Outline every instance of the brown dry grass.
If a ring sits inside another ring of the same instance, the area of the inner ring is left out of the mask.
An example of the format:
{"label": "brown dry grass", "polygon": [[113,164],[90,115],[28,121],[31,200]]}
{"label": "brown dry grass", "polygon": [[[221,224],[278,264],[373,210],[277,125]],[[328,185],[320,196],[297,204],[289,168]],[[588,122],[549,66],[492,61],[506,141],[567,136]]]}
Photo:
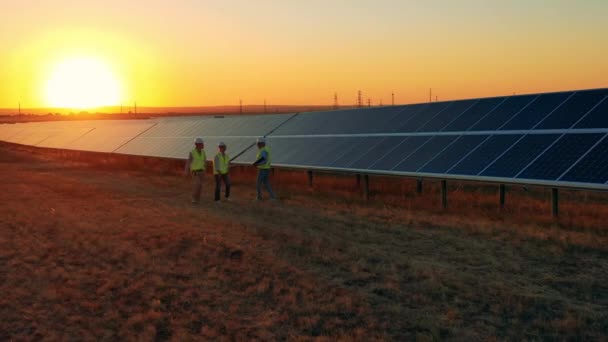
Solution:
{"label": "brown dry grass", "polygon": [[[464,184],[450,192],[450,210],[439,211],[437,188],[426,187],[423,196],[401,195],[414,193],[412,181],[372,178],[373,201],[367,203],[353,194],[354,178],[335,176],[316,178],[313,192],[301,190],[307,175],[295,172],[277,172],[273,181],[284,199],[278,204],[252,202],[251,171],[235,172],[235,200],[216,207],[210,199],[195,208],[188,203],[188,181],[171,174],[181,165],[153,165],[154,160],[146,160],[144,171],[129,170],[142,162],[123,164],[101,158],[101,164],[87,155],[75,162],[72,155],[33,155],[32,150],[1,146],[0,165],[4,180],[0,197],[0,339],[28,340],[103,339],[174,340],[221,339],[232,340],[314,339],[371,340],[514,340],[565,339],[602,340],[608,332],[608,263],[605,230],[600,223],[607,210],[601,195],[576,193],[566,195],[559,224],[548,218],[545,194],[534,188],[531,194],[512,190],[507,198],[507,214],[496,211],[496,195],[491,188],[469,188]],[[587,197],[588,203],[578,203],[578,196]]]}

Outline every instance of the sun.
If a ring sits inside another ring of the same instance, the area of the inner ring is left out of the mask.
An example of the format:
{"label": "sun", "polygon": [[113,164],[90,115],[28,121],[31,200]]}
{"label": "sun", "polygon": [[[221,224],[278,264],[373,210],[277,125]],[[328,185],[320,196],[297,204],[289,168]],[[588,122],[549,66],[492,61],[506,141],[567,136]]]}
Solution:
{"label": "sun", "polygon": [[54,65],[45,86],[45,97],[47,105],[56,108],[64,108],[87,109],[120,104],[121,98],[121,85],[117,78],[112,71],[108,64],[99,59],[88,57],[74,57],[72,58],[67,58]]}

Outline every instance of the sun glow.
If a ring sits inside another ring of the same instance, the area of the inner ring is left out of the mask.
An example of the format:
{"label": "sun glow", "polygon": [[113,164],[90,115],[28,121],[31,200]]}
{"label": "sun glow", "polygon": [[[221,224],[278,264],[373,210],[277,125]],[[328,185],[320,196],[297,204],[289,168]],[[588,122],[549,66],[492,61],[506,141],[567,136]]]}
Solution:
{"label": "sun glow", "polygon": [[48,106],[59,108],[68,108],[87,109],[120,104],[122,92],[121,84],[107,63],[95,58],[83,57],[75,57],[62,60],[54,66],[45,86],[45,99]]}

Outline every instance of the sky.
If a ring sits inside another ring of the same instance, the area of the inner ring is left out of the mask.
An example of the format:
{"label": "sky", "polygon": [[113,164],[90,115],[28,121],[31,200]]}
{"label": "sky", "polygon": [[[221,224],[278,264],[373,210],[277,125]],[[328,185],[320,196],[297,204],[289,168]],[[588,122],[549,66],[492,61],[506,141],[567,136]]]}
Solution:
{"label": "sky", "polygon": [[[333,103],[335,92],[341,105],[354,105],[359,90],[374,103],[390,104],[392,92],[396,103],[413,103],[429,101],[429,88],[433,88],[433,99],[444,100],[578,89],[608,87],[608,44],[605,36],[608,31],[608,0],[458,0],[258,0],[175,0],[103,0],[0,0],[0,108],[29,107],[51,107],[48,86],[63,87],[49,81],[63,61],[84,56],[101,62],[120,86],[120,98],[113,101],[129,104],[137,100],[138,106],[201,106],[245,104],[286,104],[327,105]],[[74,90],[66,88],[68,97]]]}

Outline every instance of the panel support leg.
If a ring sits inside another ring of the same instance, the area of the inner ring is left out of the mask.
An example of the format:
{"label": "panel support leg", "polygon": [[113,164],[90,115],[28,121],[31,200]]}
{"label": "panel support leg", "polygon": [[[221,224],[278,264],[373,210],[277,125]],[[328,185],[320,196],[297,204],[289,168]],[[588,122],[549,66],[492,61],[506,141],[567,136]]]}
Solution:
{"label": "panel support leg", "polygon": [[418,195],[421,195],[423,190],[423,182],[422,178],[418,178],[416,182],[416,191]]}
{"label": "panel support leg", "polygon": [[448,204],[447,201],[447,181],[445,180],[441,180],[441,199],[442,209],[447,209]]}
{"label": "panel support leg", "polygon": [[364,175],[364,197],[367,201],[368,200],[370,196],[369,185],[369,175]]}
{"label": "panel support leg", "polygon": [[552,188],[551,191],[552,197],[551,195],[552,205],[552,217],[556,219],[559,215],[559,193],[557,188]]}
{"label": "panel support leg", "polygon": [[357,189],[360,189],[361,187],[361,176],[362,175],[358,174],[356,176],[356,185]]}
{"label": "panel support leg", "polygon": [[499,200],[500,210],[503,210],[505,205],[505,196],[506,188],[504,184],[500,184],[499,187]]}
{"label": "panel support leg", "polygon": [[308,187],[311,188],[313,187],[313,172],[312,170],[308,170],[307,172],[308,180]]}

